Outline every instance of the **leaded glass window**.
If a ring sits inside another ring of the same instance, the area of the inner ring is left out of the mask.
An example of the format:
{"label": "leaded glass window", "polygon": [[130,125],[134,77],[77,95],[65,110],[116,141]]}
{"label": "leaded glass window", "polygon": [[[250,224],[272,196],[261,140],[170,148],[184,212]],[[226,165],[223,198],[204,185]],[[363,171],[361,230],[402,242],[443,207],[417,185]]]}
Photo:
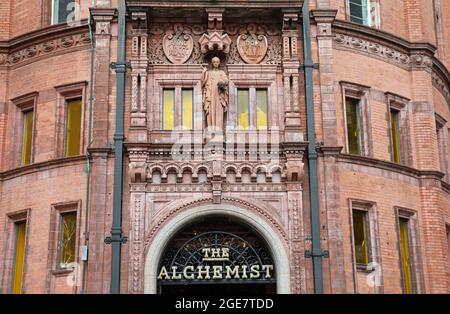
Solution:
{"label": "leaded glass window", "polygon": [[76,212],[70,212],[66,213],[62,213],[60,223],[60,239],[59,244],[60,248],[59,253],[59,268],[64,269],[70,267],[71,263],[75,262],[76,244]]}

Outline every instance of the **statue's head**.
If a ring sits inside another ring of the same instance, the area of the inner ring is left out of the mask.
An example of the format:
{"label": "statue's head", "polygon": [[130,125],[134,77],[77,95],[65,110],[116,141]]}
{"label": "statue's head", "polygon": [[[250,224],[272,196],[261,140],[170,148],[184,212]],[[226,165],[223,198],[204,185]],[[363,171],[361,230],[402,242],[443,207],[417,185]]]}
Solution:
{"label": "statue's head", "polygon": [[220,59],[217,57],[213,57],[211,61],[212,63],[213,68],[219,68],[220,64]]}

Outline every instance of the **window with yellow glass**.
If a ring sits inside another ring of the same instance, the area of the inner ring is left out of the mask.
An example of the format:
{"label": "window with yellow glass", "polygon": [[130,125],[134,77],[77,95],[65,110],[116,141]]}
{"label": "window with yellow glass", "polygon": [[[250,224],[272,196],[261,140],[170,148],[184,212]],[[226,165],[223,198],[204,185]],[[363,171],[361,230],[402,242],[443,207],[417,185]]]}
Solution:
{"label": "window with yellow glass", "polygon": [[25,254],[26,232],[26,221],[24,221],[15,223],[16,235],[14,250],[14,258],[13,273],[12,294],[18,294],[22,293],[23,270]]}
{"label": "window with yellow glass", "polygon": [[257,129],[262,130],[266,130],[268,127],[268,94],[267,89],[256,89],[256,95],[257,125]]}
{"label": "window with yellow glass", "polygon": [[29,110],[25,112],[23,112],[23,125],[22,148],[22,165],[27,165],[31,163],[32,151],[33,132],[34,116],[34,112],[33,110]]}
{"label": "window with yellow glass", "polygon": [[400,143],[400,139],[399,118],[399,111],[395,110],[396,109],[391,109],[390,112],[391,128],[391,132],[392,154],[392,158],[395,163],[401,163]]}
{"label": "window with yellow glass", "polygon": [[193,129],[193,90],[191,89],[182,89],[182,125],[183,129],[189,130]]}
{"label": "window with yellow glass", "polygon": [[164,89],[163,92],[163,130],[173,130],[175,126],[175,89]]}
{"label": "window with yellow glass", "polygon": [[369,214],[365,211],[359,210],[353,210],[353,225],[354,241],[355,255],[356,263],[360,265],[365,265],[369,264],[370,260],[369,240],[368,219],[367,215]]}
{"label": "window with yellow glass", "polygon": [[68,157],[80,155],[81,137],[82,108],[82,102],[81,98],[76,100],[71,100],[67,102],[66,132],[66,138],[65,153],[66,157]]}
{"label": "window with yellow glass", "polygon": [[412,273],[411,256],[409,234],[409,219],[405,218],[399,218],[399,230],[401,261],[403,277],[404,292],[407,294],[413,294]]}
{"label": "window with yellow glass", "polygon": [[237,92],[237,125],[239,129],[243,129],[245,130],[249,128],[249,121],[250,117],[249,112],[249,89],[238,89]]}
{"label": "window with yellow glass", "polygon": [[77,216],[76,212],[61,213],[60,224],[59,252],[58,268],[63,269],[70,267],[75,261],[76,245],[76,220]]}

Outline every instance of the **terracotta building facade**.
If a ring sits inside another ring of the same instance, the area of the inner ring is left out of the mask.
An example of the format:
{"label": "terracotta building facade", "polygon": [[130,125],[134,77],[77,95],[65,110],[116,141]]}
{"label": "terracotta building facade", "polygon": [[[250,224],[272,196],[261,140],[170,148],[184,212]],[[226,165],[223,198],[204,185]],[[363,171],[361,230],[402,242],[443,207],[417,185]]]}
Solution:
{"label": "terracotta building facade", "polygon": [[224,294],[233,292],[261,294],[350,293],[450,293],[450,2],[442,0],[322,0],[299,1],[277,0],[215,1],[93,0],[2,0],[0,4],[0,245],[0,293],[75,293]]}

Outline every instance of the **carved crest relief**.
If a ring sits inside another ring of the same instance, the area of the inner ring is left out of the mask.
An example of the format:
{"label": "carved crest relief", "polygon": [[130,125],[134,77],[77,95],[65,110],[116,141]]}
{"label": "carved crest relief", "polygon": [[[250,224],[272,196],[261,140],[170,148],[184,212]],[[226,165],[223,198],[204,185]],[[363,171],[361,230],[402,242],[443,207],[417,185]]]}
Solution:
{"label": "carved crest relief", "polygon": [[253,64],[257,64],[261,62],[265,58],[268,48],[268,42],[266,36],[262,35],[250,34],[242,34],[237,39],[237,48],[239,53],[241,57],[246,63]]}
{"label": "carved crest relief", "polygon": [[186,62],[191,56],[194,48],[194,42],[192,37],[189,33],[185,32],[182,25],[176,24],[174,28],[173,32],[167,32],[163,39],[163,49],[164,53],[168,60],[174,64],[182,64]]}

